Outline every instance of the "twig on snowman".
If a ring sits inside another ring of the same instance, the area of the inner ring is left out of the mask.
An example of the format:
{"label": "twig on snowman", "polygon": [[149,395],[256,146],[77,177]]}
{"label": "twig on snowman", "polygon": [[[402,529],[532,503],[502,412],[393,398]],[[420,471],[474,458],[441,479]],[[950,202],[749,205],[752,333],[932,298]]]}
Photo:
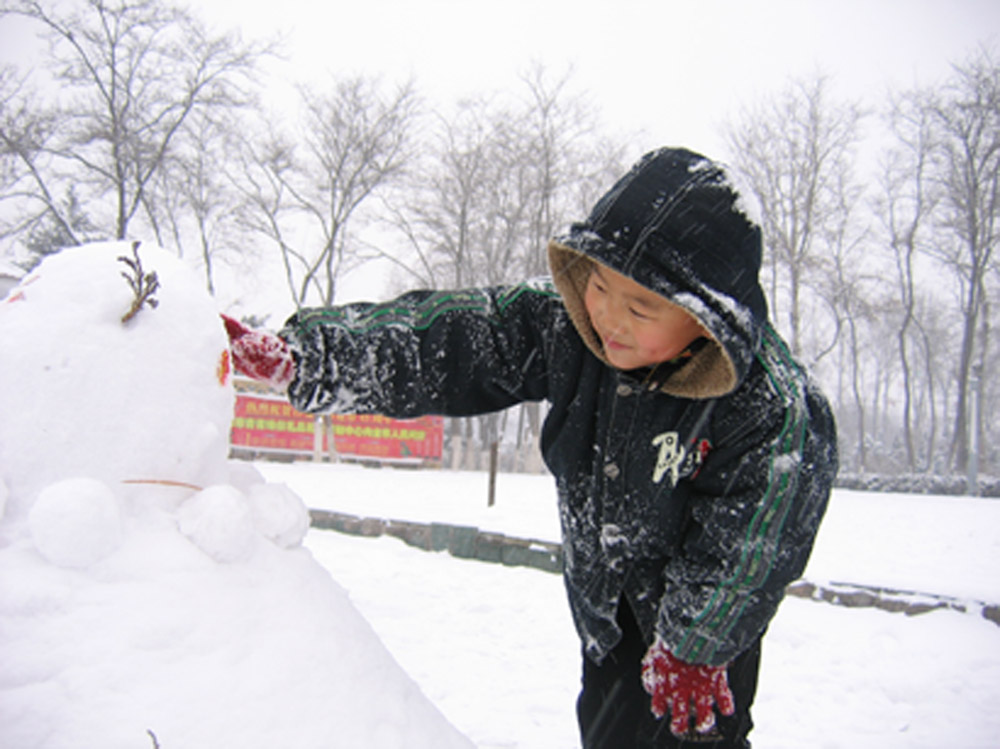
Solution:
{"label": "twig on snowman", "polygon": [[132,243],[133,259],[119,255],[118,260],[126,264],[131,269],[131,274],[125,272],[121,274],[125,279],[134,293],[134,298],[130,308],[121,319],[123,325],[133,318],[141,309],[145,303],[154,308],[158,306],[158,301],[151,296],[161,287],[155,270],[145,274],[138,254],[139,240]]}

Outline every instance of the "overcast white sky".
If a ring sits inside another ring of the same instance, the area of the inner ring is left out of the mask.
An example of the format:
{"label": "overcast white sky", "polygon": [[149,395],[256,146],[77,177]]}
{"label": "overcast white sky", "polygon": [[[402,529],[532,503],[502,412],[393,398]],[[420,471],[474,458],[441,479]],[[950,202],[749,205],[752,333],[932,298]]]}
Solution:
{"label": "overcast white sky", "polygon": [[724,159],[718,125],[761,94],[780,90],[791,77],[822,71],[831,76],[834,94],[878,104],[887,89],[937,81],[947,74],[951,63],[964,61],[978,43],[989,42],[1000,47],[1000,0],[503,0],[335,0],[321,4],[311,0],[206,0],[194,6],[218,26],[241,26],[248,36],[287,31],[291,55],[300,71],[381,73],[389,82],[414,76],[419,89],[432,101],[450,102],[463,93],[517,87],[517,74],[537,59],[557,73],[572,63],[574,86],[591,94],[611,132],[645,132],[641,149],[661,145],[684,145]]}
{"label": "overcast white sky", "polygon": [[[400,82],[412,76],[429,102],[450,105],[461,95],[519,87],[517,76],[533,61],[543,62],[555,76],[573,65],[573,86],[591,96],[611,134],[643,134],[633,153],[660,145],[683,145],[726,160],[719,126],[762,95],[779,91],[794,77],[807,77],[820,71],[830,75],[834,95],[879,104],[888,90],[938,81],[947,75],[950,64],[965,61],[977,45],[988,43],[1000,51],[1000,0],[326,0],[189,0],[191,7],[218,31],[240,27],[248,38],[284,32],[295,79],[347,73],[381,74],[386,82]],[[7,18],[0,22],[0,61],[28,57],[24,28]]]}
{"label": "overcast white sky", "polygon": [[[400,82],[412,76],[427,101],[449,106],[461,95],[519,87],[518,74],[536,59],[558,74],[573,65],[573,87],[591,96],[611,135],[642,133],[628,148],[633,155],[660,145],[684,145],[721,160],[729,159],[719,130],[723,122],[763,95],[780,91],[794,77],[808,77],[820,70],[831,77],[833,95],[879,105],[888,91],[942,80],[952,63],[965,61],[979,44],[991,44],[1000,55],[1000,0],[492,0],[192,0],[191,7],[218,31],[240,27],[247,38],[285,32],[295,80],[319,79],[326,74],[379,74],[388,82]],[[25,35],[8,20],[0,21],[0,60],[25,60]],[[346,295],[366,297],[382,284],[359,281],[357,293],[342,285]],[[271,307],[258,298],[258,312]]]}

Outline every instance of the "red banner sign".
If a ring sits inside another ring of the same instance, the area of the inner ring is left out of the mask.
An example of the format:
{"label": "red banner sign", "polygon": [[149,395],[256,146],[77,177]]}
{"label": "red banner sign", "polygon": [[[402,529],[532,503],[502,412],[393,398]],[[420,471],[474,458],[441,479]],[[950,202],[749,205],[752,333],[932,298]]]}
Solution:
{"label": "red banner sign", "polygon": [[[408,420],[399,420],[377,415],[352,415],[332,414],[335,449],[340,454],[391,460],[441,461],[443,439],[443,419],[437,415]],[[312,454],[314,450],[316,420],[314,416],[298,412],[285,401],[259,394],[237,393],[230,440],[232,446],[255,451]],[[322,451],[327,452],[327,436],[322,434]]]}

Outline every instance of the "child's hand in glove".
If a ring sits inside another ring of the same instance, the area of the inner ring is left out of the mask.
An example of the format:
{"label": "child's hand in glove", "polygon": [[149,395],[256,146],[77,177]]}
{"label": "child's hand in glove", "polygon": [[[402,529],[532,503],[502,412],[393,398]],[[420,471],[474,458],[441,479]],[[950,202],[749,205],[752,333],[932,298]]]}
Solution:
{"label": "child's hand in glove", "polygon": [[236,370],[277,390],[285,391],[294,377],[296,366],[288,345],[280,338],[274,335],[249,328],[233,318],[222,315],[229,338],[234,366]]}
{"label": "child's hand in glove", "polygon": [[642,660],[642,677],[644,689],[651,695],[651,710],[657,718],[662,718],[669,707],[671,715],[671,732],[680,737],[688,732],[690,716],[693,708],[695,715],[695,731],[700,734],[708,733],[715,725],[716,718],[713,708],[713,702],[723,715],[732,715],[735,711],[734,699],[728,684],[725,666],[712,666],[684,663],[669,652],[658,635]]}

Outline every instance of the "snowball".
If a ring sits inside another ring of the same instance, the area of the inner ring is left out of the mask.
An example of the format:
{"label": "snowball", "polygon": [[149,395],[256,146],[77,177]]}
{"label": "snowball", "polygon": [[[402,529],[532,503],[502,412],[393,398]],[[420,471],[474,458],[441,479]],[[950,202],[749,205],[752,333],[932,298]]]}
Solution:
{"label": "snowball", "polygon": [[54,483],[41,491],[30,512],[28,522],[30,535],[37,549],[50,563],[60,567],[85,568],[111,555],[122,545],[122,520],[118,500],[107,484],[92,478],[73,478]]}
{"label": "snowball", "polygon": [[226,483],[237,488],[246,494],[253,485],[266,483],[266,478],[253,463],[239,460],[234,460],[229,463],[229,471]]}
{"label": "snowball", "polygon": [[227,563],[244,561],[250,557],[256,538],[252,512],[245,496],[235,488],[226,484],[205,488],[183,503],[178,512],[178,525],[180,532],[205,553],[217,561]]}
{"label": "snowball", "polygon": [[305,537],[310,525],[310,517],[307,507],[300,497],[285,484],[262,483],[250,487],[247,495],[252,508],[257,529],[267,538],[280,547],[288,548],[300,545]]}

